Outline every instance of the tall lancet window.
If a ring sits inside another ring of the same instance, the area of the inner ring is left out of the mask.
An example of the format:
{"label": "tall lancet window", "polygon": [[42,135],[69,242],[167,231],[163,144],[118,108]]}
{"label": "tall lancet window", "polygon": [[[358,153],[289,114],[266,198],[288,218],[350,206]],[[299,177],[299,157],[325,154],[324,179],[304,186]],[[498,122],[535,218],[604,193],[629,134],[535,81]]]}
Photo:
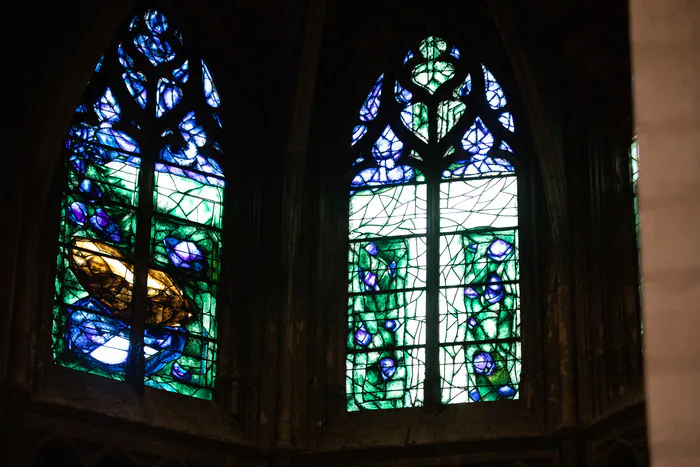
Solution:
{"label": "tall lancet window", "polygon": [[353,173],[349,196],[349,286],[346,379],[347,411],[401,408],[441,404],[468,403],[518,398],[521,367],[520,330],[518,211],[514,124],[510,103],[493,73],[470,51],[461,51],[437,37],[428,37],[413,51],[409,51],[394,73],[387,71],[378,78],[361,107],[352,137]]}
{"label": "tall lancet window", "polygon": [[128,380],[138,388],[144,385],[201,398],[210,398],[215,379],[217,344],[216,293],[220,278],[221,234],[225,180],[218,162],[223,152],[219,144],[221,135],[220,100],[209,69],[201,57],[185,46],[185,36],[158,10],[147,10],[133,18],[96,66],[68,134],[53,318],[53,354],[56,364],[118,380]]}

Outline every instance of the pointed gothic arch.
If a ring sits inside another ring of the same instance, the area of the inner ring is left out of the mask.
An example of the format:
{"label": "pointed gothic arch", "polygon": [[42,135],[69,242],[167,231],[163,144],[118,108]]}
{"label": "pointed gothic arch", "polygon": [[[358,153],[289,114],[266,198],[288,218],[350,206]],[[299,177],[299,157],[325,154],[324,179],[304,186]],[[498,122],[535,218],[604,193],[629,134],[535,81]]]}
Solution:
{"label": "pointed gothic arch", "polygon": [[518,148],[511,105],[498,81],[475,50],[463,50],[432,35],[407,52],[402,63],[379,76],[361,108],[352,137],[353,163],[349,215],[350,246],[348,276],[349,285],[346,393],[348,411],[397,408],[518,398],[521,367],[519,285],[520,281],[517,184]]}
{"label": "pointed gothic arch", "polygon": [[216,376],[217,335],[216,298],[220,278],[225,177],[219,163],[223,154],[219,94],[206,60],[190,47],[180,30],[158,9],[143,9],[132,15],[95,68],[66,140],[66,165],[62,196],[53,327],[53,357],[56,364],[118,380],[127,380],[137,388],[149,386],[209,400]]}

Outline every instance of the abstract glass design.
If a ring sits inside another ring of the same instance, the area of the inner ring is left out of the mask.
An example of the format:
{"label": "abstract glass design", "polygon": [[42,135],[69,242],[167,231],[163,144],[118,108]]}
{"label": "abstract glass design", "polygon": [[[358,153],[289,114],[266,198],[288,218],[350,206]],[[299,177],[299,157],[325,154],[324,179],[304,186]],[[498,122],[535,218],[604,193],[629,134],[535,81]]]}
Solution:
{"label": "abstract glass design", "polygon": [[221,160],[221,123],[217,110],[221,102],[210,71],[203,60],[184,48],[182,35],[160,11],[148,10],[133,17],[125,31],[100,60],[76,114],[66,142],[67,163],[63,195],[53,321],[53,353],[56,364],[90,373],[209,400],[216,376],[217,331],[216,294],[220,279],[221,235],[225,179],[217,160]]}
{"label": "abstract glass design", "polygon": [[438,37],[427,37],[397,66],[407,68],[405,72],[386,72],[379,77],[362,106],[352,136],[353,175],[349,203],[348,312],[346,367],[347,411],[417,407],[427,404],[448,404],[518,398],[521,367],[520,324],[520,283],[517,179],[514,165],[515,123],[508,99],[493,73],[481,63],[460,62],[464,54]]}

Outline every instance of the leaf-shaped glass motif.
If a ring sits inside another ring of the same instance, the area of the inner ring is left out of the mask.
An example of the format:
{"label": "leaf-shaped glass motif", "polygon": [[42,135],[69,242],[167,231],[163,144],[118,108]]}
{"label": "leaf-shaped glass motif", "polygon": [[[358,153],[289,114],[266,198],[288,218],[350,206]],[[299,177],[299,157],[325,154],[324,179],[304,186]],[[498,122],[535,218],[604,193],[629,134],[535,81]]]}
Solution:
{"label": "leaf-shaped glass motif", "polygon": [[503,107],[507,104],[505,94],[493,75],[486,67],[482,65],[484,75],[486,95],[486,99],[490,107],[495,110]]}
{"label": "leaf-shaped glass motif", "polygon": [[[159,10],[149,9],[131,19],[130,26],[95,68],[96,77],[90,80],[82,102],[78,107],[66,143],[66,181],[62,195],[60,244],[56,279],[57,291],[54,319],[53,354],[57,364],[123,381],[126,370],[141,367],[145,385],[209,400],[215,379],[216,337],[216,291],[219,285],[224,173],[214,157],[220,156],[221,118],[211,107],[220,107],[220,100],[210,72],[202,61],[202,82],[191,83],[189,76],[192,60],[180,34]],[[143,359],[132,358],[131,301],[137,294],[145,305],[143,344]],[[145,202],[145,212],[154,211],[146,227],[136,213]],[[145,178],[153,180],[153,192],[146,192],[148,184],[138,183]],[[161,133],[160,142],[150,134],[155,127]],[[141,152],[141,144],[148,142],[148,151]],[[152,86],[153,96],[146,94]]]}
{"label": "leaf-shaped glass motif", "polygon": [[444,83],[454,76],[454,66],[448,62],[437,59],[446,49],[446,44],[443,40],[433,37],[429,37],[422,42],[420,46],[421,53],[427,62],[416,65],[412,72],[412,78],[414,82],[424,88],[432,94]]}
{"label": "leaf-shaped glass motif", "polygon": [[130,94],[135,98],[138,103],[142,108],[146,108],[146,100],[147,96],[146,85],[146,78],[142,73],[138,72],[126,71],[128,72],[123,73],[122,77]]}
{"label": "leaf-shaped glass motif", "polygon": [[414,56],[413,52],[409,50],[405,56],[404,59],[403,63],[405,64],[414,57]]}
{"label": "leaf-shaped glass motif", "polygon": [[183,95],[182,91],[173,81],[163,78],[161,78],[158,83],[157,92],[157,100],[158,104],[156,112],[157,117],[160,117],[168,111],[173,109],[180,101]]}
{"label": "leaf-shaped glass motif", "polygon": [[424,103],[418,102],[419,103],[408,104],[401,113],[400,118],[404,125],[423,141],[427,143],[429,138],[428,117],[428,108]]}
{"label": "leaf-shaped glass motif", "polygon": [[493,145],[494,141],[493,136],[478,116],[475,122],[466,133],[462,141],[463,148],[467,151],[473,154],[477,154],[486,155]]}
{"label": "leaf-shaped glass motif", "polygon": [[382,89],[383,73],[378,79],[366,99],[360,110],[359,115],[360,120],[364,122],[368,122],[375,119],[379,111]]}
{"label": "leaf-shaped glass motif", "polygon": [[457,101],[442,101],[438,106],[438,141],[442,139],[454,126],[459,120],[466,110],[466,106],[464,103]]}

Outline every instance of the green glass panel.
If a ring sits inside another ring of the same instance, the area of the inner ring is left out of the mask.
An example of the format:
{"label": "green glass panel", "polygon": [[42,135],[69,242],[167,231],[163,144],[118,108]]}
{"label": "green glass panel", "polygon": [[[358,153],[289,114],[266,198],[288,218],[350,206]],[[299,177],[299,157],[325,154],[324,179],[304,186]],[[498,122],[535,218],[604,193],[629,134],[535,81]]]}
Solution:
{"label": "green glass panel", "polygon": [[428,117],[428,107],[423,103],[418,102],[413,104],[409,103],[401,113],[401,119],[404,125],[415,134],[418,138],[427,143],[429,138]]}
{"label": "green glass panel", "polygon": [[421,345],[425,343],[425,295],[423,290],[371,294],[351,296],[349,300],[349,319],[347,341],[348,349],[379,349],[389,346],[404,346]]}
{"label": "green glass panel", "polygon": [[429,37],[422,42],[420,48],[421,53],[426,61],[415,66],[412,72],[412,80],[432,94],[445,82],[454,76],[454,66],[449,62],[436,59],[446,50],[446,43],[440,39],[433,37]]}
{"label": "green glass panel", "polygon": [[349,272],[350,293],[356,293],[364,292],[369,289],[380,291],[424,287],[426,274],[425,265],[426,248],[425,237],[415,237],[406,239],[389,239],[383,238],[372,241],[358,241],[350,243]]}
{"label": "green glass panel", "polygon": [[202,399],[211,399],[216,369],[216,361],[217,345],[215,341],[188,336],[181,356],[177,359],[169,362],[160,370],[146,378],[144,383],[148,386]]}
{"label": "green glass panel", "polygon": [[387,409],[410,407],[418,407],[423,405],[423,384],[425,372],[425,351],[422,347],[408,350],[359,353],[351,353],[347,355],[347,374],[346,381],[347,411]]}
{"label": "green glass panel", "polygon": [[195,180],[185,177],[168,173],[156,172],[155,177],[156,190],[155,195],[155,208],[157,212],[183,219],[206,226],[221,228],[223,193],[223,188],[203,184]]}
{"label": "green glass panel", "polygon": [[513,281],[518,280],[519,274],[518,251],[518,239],[517,230],[507,229],[495,231],[468,231],[460,234],[442,235],[440,241],[440,286],[454,286],[486,281],[487,276],[491,274],[497,274],[505,281]]}
{"label": "green glass panel", "polygon": [[[211,281],[218,281],[220,277],[220,271],[221,235],[220,231],[189,224],[170,218],[156,216],[152,222],[151,251],[153,262],[158,268],[175,270]],[[177,266],[172,263],[177,261]]]}
{"label": "green glass panel", "polygon": [[446,404],[470,402],[493,401],[507,399],[518,399],[521,368],[521,345],[517,342],[510,343],[485,343],[470,345],[454,345],[440,346],[440,359],[442,390],[442,402]]}
{"label": "green glass panel", "polygon": [[466,110],[466,106],[464,103],[456,101],[443,101],[438,106],[438,141],[442,139],[455,125],[459,120]]}

